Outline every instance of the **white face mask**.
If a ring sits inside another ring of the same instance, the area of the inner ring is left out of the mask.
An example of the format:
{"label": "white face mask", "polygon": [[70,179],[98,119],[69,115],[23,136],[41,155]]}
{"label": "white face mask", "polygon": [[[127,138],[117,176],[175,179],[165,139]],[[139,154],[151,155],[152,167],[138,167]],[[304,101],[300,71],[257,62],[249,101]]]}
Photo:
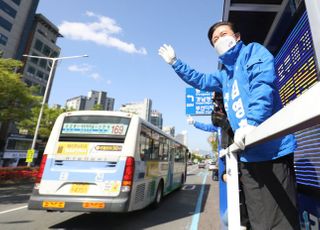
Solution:
{"label": "white face mask", "polygon": [[225,53],[229,50],[236,45],[237,42],[234,36],[227,35],[227,36],[220,37],[216,43],[214,45],[215,49],[219,56],[223,55]]}

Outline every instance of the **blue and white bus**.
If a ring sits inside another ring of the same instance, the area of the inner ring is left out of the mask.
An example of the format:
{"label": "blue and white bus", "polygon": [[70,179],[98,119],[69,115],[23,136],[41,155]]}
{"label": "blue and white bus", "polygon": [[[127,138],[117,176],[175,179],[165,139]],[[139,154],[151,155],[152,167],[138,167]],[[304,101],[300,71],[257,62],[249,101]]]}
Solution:
{"label": "blue and white bus", "polygon": [[77,111],[62,113],[56,121],[46,146],[39,172],[33,191],[27,207],[32,210],[66,211],[85,212],[126,212],[141,209],[151,204],[158,206],[163,196],[178,188],[182,187],[186,179],[186,167],[188,151],[187,147],[148,122],[135,115],[121,112],[99,111]]}

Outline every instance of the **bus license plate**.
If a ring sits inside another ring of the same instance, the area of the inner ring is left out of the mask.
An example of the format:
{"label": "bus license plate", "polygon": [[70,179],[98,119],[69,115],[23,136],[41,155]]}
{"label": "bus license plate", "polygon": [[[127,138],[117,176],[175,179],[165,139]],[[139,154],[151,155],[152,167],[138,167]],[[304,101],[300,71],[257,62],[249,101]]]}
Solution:
{"label": "bus license plate", "polygon": [[43,201],[42,203],[42,207],[45,208],[64,208],[65,206],[65,202],[57,201]]}
{"label": "bus license plate", "polygon": [[101,209],[105,208],[105,203],[101,202],[83,202],[82,205],[83,208],[94,209]]}
{"label": "bus license plate", "polygon": [[75,194],[87,194],[89,189],[89,185],[87,184],[72,184],[70,191],[70,193]]}

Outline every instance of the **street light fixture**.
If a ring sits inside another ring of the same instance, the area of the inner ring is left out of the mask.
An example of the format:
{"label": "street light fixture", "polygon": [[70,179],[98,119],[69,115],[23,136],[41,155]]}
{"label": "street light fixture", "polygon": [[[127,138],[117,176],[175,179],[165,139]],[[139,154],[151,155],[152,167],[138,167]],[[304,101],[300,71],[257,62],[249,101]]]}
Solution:
{"label": "street light fixture", "polygon": [[[23,56],[26,57],[41,59],[51,60],[52,62],[48,79],[45,89],[45,91],[41,105],[41,106],[34,135],[31,148],[32,153],[34,153],[36,141],[37,139],[39,129],[42,116],[45,102],[47,101],[48,93],[50,84],[51,84],[53,72],[54,69],[57,61],[65,59],[71,59],[75,58],[88,57],[88,55],[72,56],[64,57],[50,58],[52,57],[37,56],[24,54]],[[30,163],[29,161],[27,166],[30,167],[32,160],[31,161]],[[33,160],[33,155],[32,158]]]}

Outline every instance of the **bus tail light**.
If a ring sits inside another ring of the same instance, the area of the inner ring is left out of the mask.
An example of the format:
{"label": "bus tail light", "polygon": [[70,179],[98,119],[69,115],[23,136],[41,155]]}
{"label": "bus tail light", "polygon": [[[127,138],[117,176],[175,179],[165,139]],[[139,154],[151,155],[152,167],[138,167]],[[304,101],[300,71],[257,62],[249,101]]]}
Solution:
{"label": "bus tail light", "polygon": [[135,167],[135,162],[133,157],[127,157],[125,165],[124,173],[122,183],[121,191],[124,192],[129,192],[133,183],[133,179]]}
{"label": "bus tail light", "polygon": [[41,162],[38,173],[36,177],[35,184],[35,186],[40,183],[44,170],[47,159],[47,154],[43,154]]}

